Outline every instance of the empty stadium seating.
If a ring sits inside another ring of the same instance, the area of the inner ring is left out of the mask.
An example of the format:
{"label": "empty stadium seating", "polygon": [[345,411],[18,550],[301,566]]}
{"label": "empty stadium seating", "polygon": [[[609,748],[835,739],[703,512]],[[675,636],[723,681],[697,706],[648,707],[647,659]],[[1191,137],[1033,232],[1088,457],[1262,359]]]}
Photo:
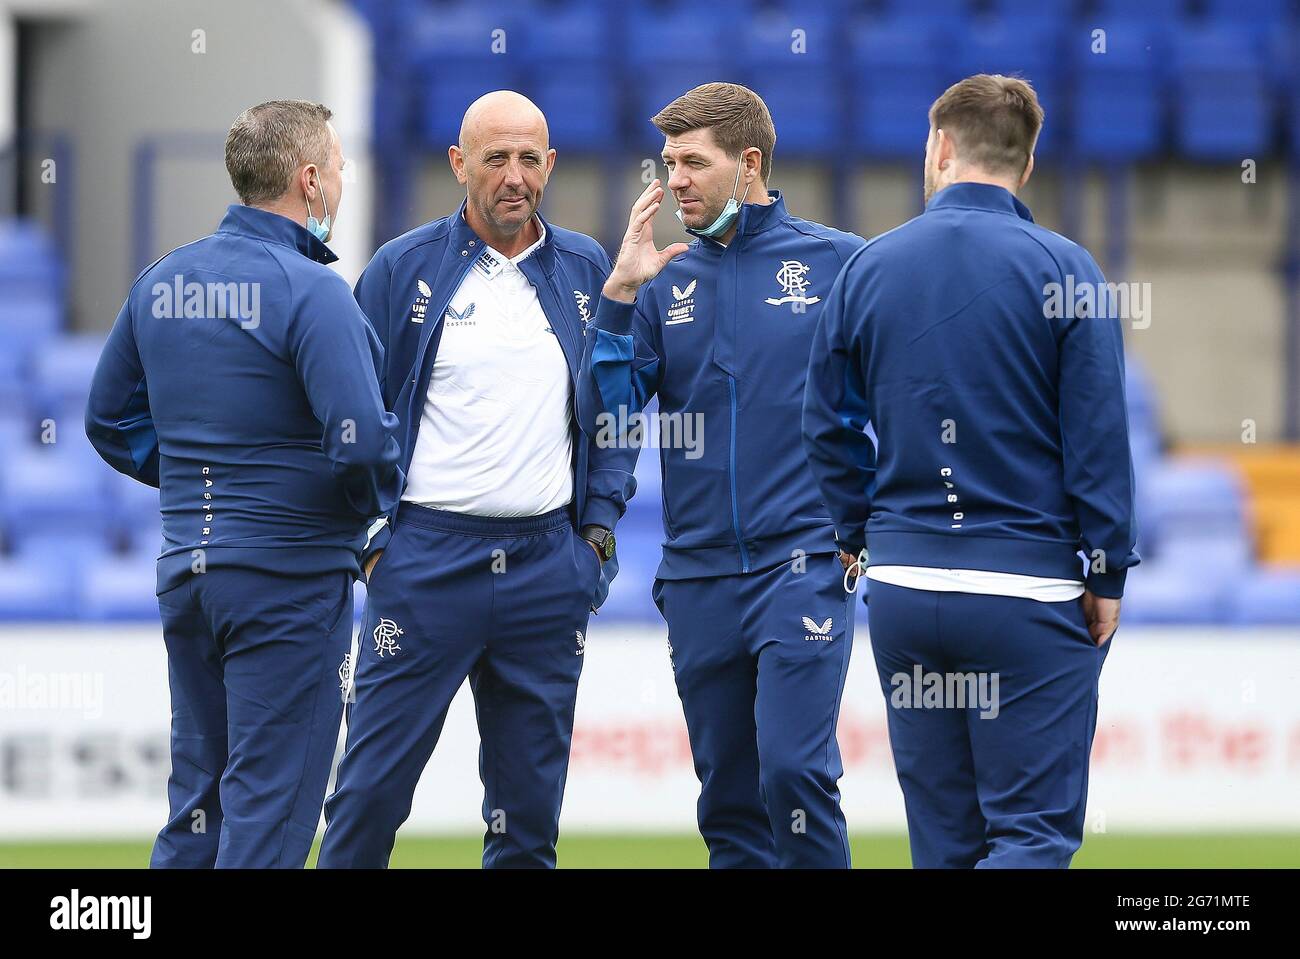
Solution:
{"label": "empty stadium seating", "polygon": [[[513,85],[534,97],[548,114],[554,145],[574,152],[653,151],[662,143],[647,119],[685,88],[719,77],[750,83],[766,97],[776,119],[781,155],[917,162],[924,145],[927,107],[944,86],[976,69],[1023,73],[1036,84],[1050,118],[1039,149],[1042,160],[1120,165],[1168,153],[1214,163],[1291,147],[1300,157],[1300,4],[1286,0],[1069,0],[844,0],[816,5],[770,0],[635,0],[624,5],[588,0],[352,0],[375,34],[376,138],[406,150],[440,152],[455,139],[466,103],[486,90]],[[84,437],[81,411],[102,338],[69,333],[65,307],[66,268],[45,233],[25,220],[0,221],[0,567],[0,620],[155,620],[153,562],[160,547],[156,492],[119,476],[99,461]],[[1126,622],[1300,624],[1300,449],[1237,446],[1168,452],[1161,439],[1158,396],[1134,361],[1127,388],[1139,502],[1139,546],[1145,562],[1129,579]],[[661,538],[658,451],[645,449],[637,467],[639,492],[618,532],[621,570],[600,617],[658,623],[650,592]],[[1105,29],[1105,53],[1096,50],[1092,30]]]}

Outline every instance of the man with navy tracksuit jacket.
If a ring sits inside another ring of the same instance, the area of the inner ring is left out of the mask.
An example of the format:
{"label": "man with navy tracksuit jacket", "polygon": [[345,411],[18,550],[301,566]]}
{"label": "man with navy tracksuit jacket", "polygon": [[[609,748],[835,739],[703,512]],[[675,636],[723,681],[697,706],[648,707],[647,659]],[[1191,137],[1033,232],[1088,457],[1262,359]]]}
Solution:
{"label": "man with navy tracksuit jacket", "polygon": [[535,213],[554,159],[544,117],[528,99],[500,90],[471,104],[449,157],[468,198],[455,213],[422,226],[382,246],[357,284],[355,295],[384,342],[383,398],[398,415],[406,485],[396,510],[378,518],[366,559],[371,571],[345,753],[326,811],[327,827],[319,862],[322,867],[386,867],[398,829],[409,814],[416,785],[440,734],[451,700],[467,676],[473,692],[481,741],[485,867],[552,867],[589,612],[602,602],[615,572],[612,531],[635,487],[628,452],[589,445],[574,416],[574,395],[590,300],[609,272],[609,258],[592,238],[548,224]]}
{"label": "man with navy tracksuit jacket", "polygon": [[111,332],[93,378],[86,416],[86,433],[103,458],[118,471],[160,489],[163,540],[157,587],[169,668],[172,708],[170,815],[153,848],[152,867],[302,867],[312,844],[337,740],[352,626],[352,591],[368,517],[391,507],[401,486],[395,417],[384,410],[376,375],[382,350],[345,281],[325,266],[337,259],[325,244],[342,191],[342,153],[326,107],[298,101],[275,101],[247,110],[234,122],[226,143],[227,166],[242,203],[230,206],[216,233],[165,255],[137,278]]}
{"label": "man with navy tracksuit jacket", "polygon": [[[1127,570],[1136,564],[1132,469],[1126,419],[1121,324],[1104,300],[1105,279],[1085,249],[1035,224],[1015,192],[1028,178],[1043,114],[1032,88],[1020,79],[981,75],[952,86],[933,105],[926,157],[926,212],[870,242],[850,260],[827,298],[810,360],[803,420],[810,462],[834,517],[846,567],[857,572],[859,551],[866,547],[871,641],[888,710],[891,745],[906,804],[913,863],[917,867],[1066,867],[1081,843],[1100,671],[1116,627]],[[1081,292],[1078,302],[1061,303],[1062,289]],[[870,420],[877,437],[874,448],[862,429]]]}
{"label": "man with navy tracksuit jacket", "polygon": [[782,195],[766,190],[775,135],[767,108],[756,94],[735,84],[711,83],[690,91],[653,118],[666,139],[663,155],[683,223],[698,239],[659,251],[654,246],[651,221],[665,193],[654,180],[635,204],[617,262],[600,300],[583,372],[580,414],[598,445],[626,441],[623,430],[655,395],[663,418],[698,417],[701,446],[677,449],[662,443],[664,546],[653,595],[669,627],[670,653],[701,788],[697,819],[714,867],[847,867],[851,861],[837,784],[842,771],[835,730],[852,640],[852,605],[843,587],[830,517],[807,467],[799,429],[807,355],[819,310],[835,276],[862,239],[789,215]]}

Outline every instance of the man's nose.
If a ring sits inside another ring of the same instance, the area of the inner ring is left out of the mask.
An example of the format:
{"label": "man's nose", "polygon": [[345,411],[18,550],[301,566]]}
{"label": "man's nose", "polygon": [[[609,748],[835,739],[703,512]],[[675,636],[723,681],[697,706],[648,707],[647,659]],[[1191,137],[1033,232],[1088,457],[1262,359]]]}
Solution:
{"label": "man's nose", "polygon": [[677,192],[686,189],[689,184],[689,178],[679,169],[671,174],[666,185],[669,191]]}

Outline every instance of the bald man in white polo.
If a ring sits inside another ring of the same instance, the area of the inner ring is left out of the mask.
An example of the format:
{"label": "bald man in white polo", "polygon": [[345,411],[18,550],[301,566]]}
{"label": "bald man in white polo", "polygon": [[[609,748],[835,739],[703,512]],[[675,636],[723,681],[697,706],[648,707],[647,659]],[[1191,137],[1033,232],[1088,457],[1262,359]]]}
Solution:
{"label": "bald man in white polo", "polygon": [[629,450],[599,450],[577,428],[573,399],[590,299],[598,294],[611,267],[607,255],[592,238],[546,223],[536,212],[555,160],[543,114],[517,92],[497,91],[471,104],[448,159],[468,198],[456,213],[421,226],[381,247],[358,283],[355,295],[387,350],[381,380],[385,402],[398,416],[407,484],[394,514],[375,518],[367,551],[368,600],[355,669],[340,685],[349,702],[347,747],[327,809],[320,867],[385,867],[455,693],[467,677],[474,695],[481,741],[485,867],[553,867],[588,615],[602,601],[615,570],[613,530],[634,487]]}

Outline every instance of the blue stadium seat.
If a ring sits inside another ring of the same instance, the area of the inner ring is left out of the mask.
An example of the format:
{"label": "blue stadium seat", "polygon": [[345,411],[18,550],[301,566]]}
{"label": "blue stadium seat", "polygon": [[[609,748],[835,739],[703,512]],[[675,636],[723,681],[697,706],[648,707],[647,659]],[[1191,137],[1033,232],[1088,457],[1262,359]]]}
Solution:
{"label": "blue stadium seat", "polygon": [[1256,570],[1254,575],[1243,580],[1233,596],[1233,622],[1245,625],[1300,625],[1300,570],[1264,570]]}
{"label": "blue stadium seat", "polygon": [[1057,0],[1045,4],[1042,0],[988,0],[988,12],[990,16],[1017,24],[1031,24],[1036,27],[1048,26],[1055,29],[1063,28],[1074,20],[1080,4],[1074,0]]}
{"label": "blue stadium seat", "polygon": [[720,61],[680,64],[668,62],[643,66],[644,73],[638,75],[629,92],[631,132],[637,146],[646,150],[648,156],[658,157],[664,141],[663,137],[650,121],[651,117],[683,93],[703,83],[721,81],[742,82],[742,78]]}
{"label": "blue stadium seat", "polygon": [[157,621],[159,617],[156,594],[156,567],[154,562],[133,556],[110,556],[87,566],[82,582],[79,611],[83,619],[98,621]]}
{"label": "blue stadium seat", "polygon": [[1226,24],[1232,27],[1257,25],[1261,30],[1276,30],[1295,20],[1295,0],[1203,0],[1205,16],[1211,21]]}
{"label": "blue stadium seat", "polygon": [[91,380],[104,344],[104,337],[99,335],[62,335],[49,340],[36,349],[32,357],[32,371],[36,397],[42,411],[64,410],[70,407],[84,410],[90,387]]}
{"label": "blue stadium seat", "polygon": [[1181,564],[1165,564],[1144,560],[1142,564],[1130,573],[1126,583],[1120,632],[1128,625],[1149,624],[1212,624],[1229,622],[1233,617],[1233,597],[1242,582],[1237,577],[1210,571],[1189,569]]}
{"label": "blue stadium seat", "polygon": [[881,0],[873,7],[884,18],[910,18],[917,22],[923,20],[931,26],[949,30],[966,30],[975,19],[980,0],[930,0],[924,3],[918,3],[914,0]]}
{"label": "blue stadium seat", "polygon": [[1149,470],[1138,488],[1138,518],[1144,543],[1162,556],[1165,539],[1184,535],[1196,535],[1251,542],[1245,518],[1244,492],[1241,478],[1234,470],[1215,460],[1179,460],[1160,463]]}
{"label": "blue stadium seat", "polygon": [[[630,68],[646,68],[667,64],[704,66],[715,74],[711,79],[726,79],[720,73],[729,67],[736,45],[737,15],[745,7],[733,0],[715,0],[704,5],[691,0],[638,0],[628,5],[624,20],[624,51]],[[646,80],[645,70],[641,69],[632,74],[635,82]]]}
{"label": "blue stadium seat", "polygon": [[112,520],[100,481],[100,473],[84,457],[64,451],[61,443],[45,449],[39,446],[23,446],[11,452],[0,465],[0,521],[9,542],[21,542],[29,537],[47,533],[54,534],[93,533],[101,540],[107,539]]}
{"label": "blue stadium seat", "polygon": [[0,370],[6,377],[19,376],[26,380],[30,372],[31,359],[36,350],[57,335],[63,323],[63,311],[59,300],[51,293],[31,290],[23,291],[20,285],[11,287],[0,281],[0,289],[5,292],[0,298]]}
{"label": "blue stadium seat", "polygon": [[26,300],[30,298],[49,298],[60,304],[62,300],[65,269],[52,242],[40,226],[28,220],[14,219],[0,219],[0,288],[5,291],[6,296]]}
{"label": "blue stadium seat", "polygon": [[769,108],[777,133],[777,148],[780,156],[811,157],[833,157],[841,154],[844,132],[843,92],[839,72],[831,69],[809,69],[794,67],[769,67],[759,69],[745,77],[745,84],[761,96]]}
{"label": "blue stadium seat", "polygon": [[618,52],[609,43],[614,33],[614,8],[601,0],[522,0],[516,6],[517,21],[521,27],[516,47],[510,52],[522,54],[531,69],[540,67],[548,72],[566,68],[570,65],[613,60]]}
{"label": "blue stadium seat", "polygon": [[448,146],[458,141],[460,125],[467,107],[476,99],[486,93],[499,89],[521,89],[519,72],[506,67],[484,63],[471,68],[455,71],[442,71],[424,87],[420,131],[427,146],[435,152],[445,151]]}
{"label": "blue stadium seat", "polygon": [[104,464],[101,474],[103,488],[113,521],[113,533],[120,542],[132,542],[139,531],[151,531],[150,549],[157,545],[156,541],[160,535],[160,502],[158,490],[123,475]]}
{"label": "blue stadium seat", "polygon": [[1089,11],[1093,19],[1134,18],[1141,18],[1151,23],[1167,28],[1178,23],[1188,17],[1190,4],[1188,0],[1106,0],[1094,0]]}
{"label": "blue stadium seat", "polygon": [[623,86],[628,98],[632,136],[637,145],[657,154],[664,140],[648,119],[682,93],[703,83],[717,81],[738,81],[734,53],[736,29],[726,17],[736,5],[728,0],[702,5],[684,0],[642,0],[627,7],[622,24]]}
{"label": "blue stadium seat", "polygon": [[529,87],[530,96],[547,117],[551,145],[559,150],[574,150],[591,153],[604,153],[621,146],[621,138],[616,134],[619,128],[620,98],[616,75],[605,61],[574,65],[561,70],[548,70],[538,74]]}
{"label": "blue stadium seat", "polygon": [[1174,95],[1176,140],[1182,153],[1194,159],[1213,161],[1238,160],[1268,151],[1275,139],[1272,124],[1273,97],[1268,85],[1262,53],[1248,31],[1220,25],[1188,27],[1178,32],[1174,41]]}
{"label": "blue stadium seat", "polygon": [[983,72],[1019,76],[1032,83],[1046,114],[1046,120],[1035,151],[1039,157],[1049,157],[1063,149],[1068,123],[1064,108],[1066,101],[1063,89],[1064,37],[1054,25],[1042,22],[1021,24],[1008,21],[980,21],[963,34],[957,48],[956,61],[961,77]]}
{"label": "blue stadium seat", "polygon": [[783,156],[835,156],[841,152],[843,129],[843,74],[833,67],[840,54],[836,20],[826,12],[803,5],[797,9],[790,7],[761,7],[743,22],[739,70],[744,82],[762,96],[772,114]]}
{"label": "blue stadium seat", "polygon": [[1126,162],[1152,155],[1161,147],[1163,140],[1162,117],[1163,96],[1160,51],[1148,26],[1139,22],[1107,23],[1105,52],[1094,52],[1090,33],[1081,32],[1070,40],[1075,77],[1071,146],[1075,154],[1086,160]]}
{"label": "blue stadium seat", "polygon": [[[477,96],[501,88],[520,89],[522,51],[524,31],[520,28],[515,7],[500,0],[433,0],[415,11],[403,32],[404,55],[401,60],[409,66],[408,76],[423,77],[420,130],[427,145],[438,152],[456,141],[464,111]],[[493,53],[494,30],[504,30],[505,53]]]}
{"label": "blue stadium seat", "polygon": [[928,109],[947,86],[949,57],[948,36],[925,19],[901,17],[884,20],[859,21],[850,26],[850,82],[847,111],[854,147],[872,156],[921,160],[928,134]]}
{"label": "blue stadium seat", "polygon": [[45,622],[68,619],[74,607],[74,584],[62,569],[46,568],[23,559],[0,557],[0,621],[17,622]]}

